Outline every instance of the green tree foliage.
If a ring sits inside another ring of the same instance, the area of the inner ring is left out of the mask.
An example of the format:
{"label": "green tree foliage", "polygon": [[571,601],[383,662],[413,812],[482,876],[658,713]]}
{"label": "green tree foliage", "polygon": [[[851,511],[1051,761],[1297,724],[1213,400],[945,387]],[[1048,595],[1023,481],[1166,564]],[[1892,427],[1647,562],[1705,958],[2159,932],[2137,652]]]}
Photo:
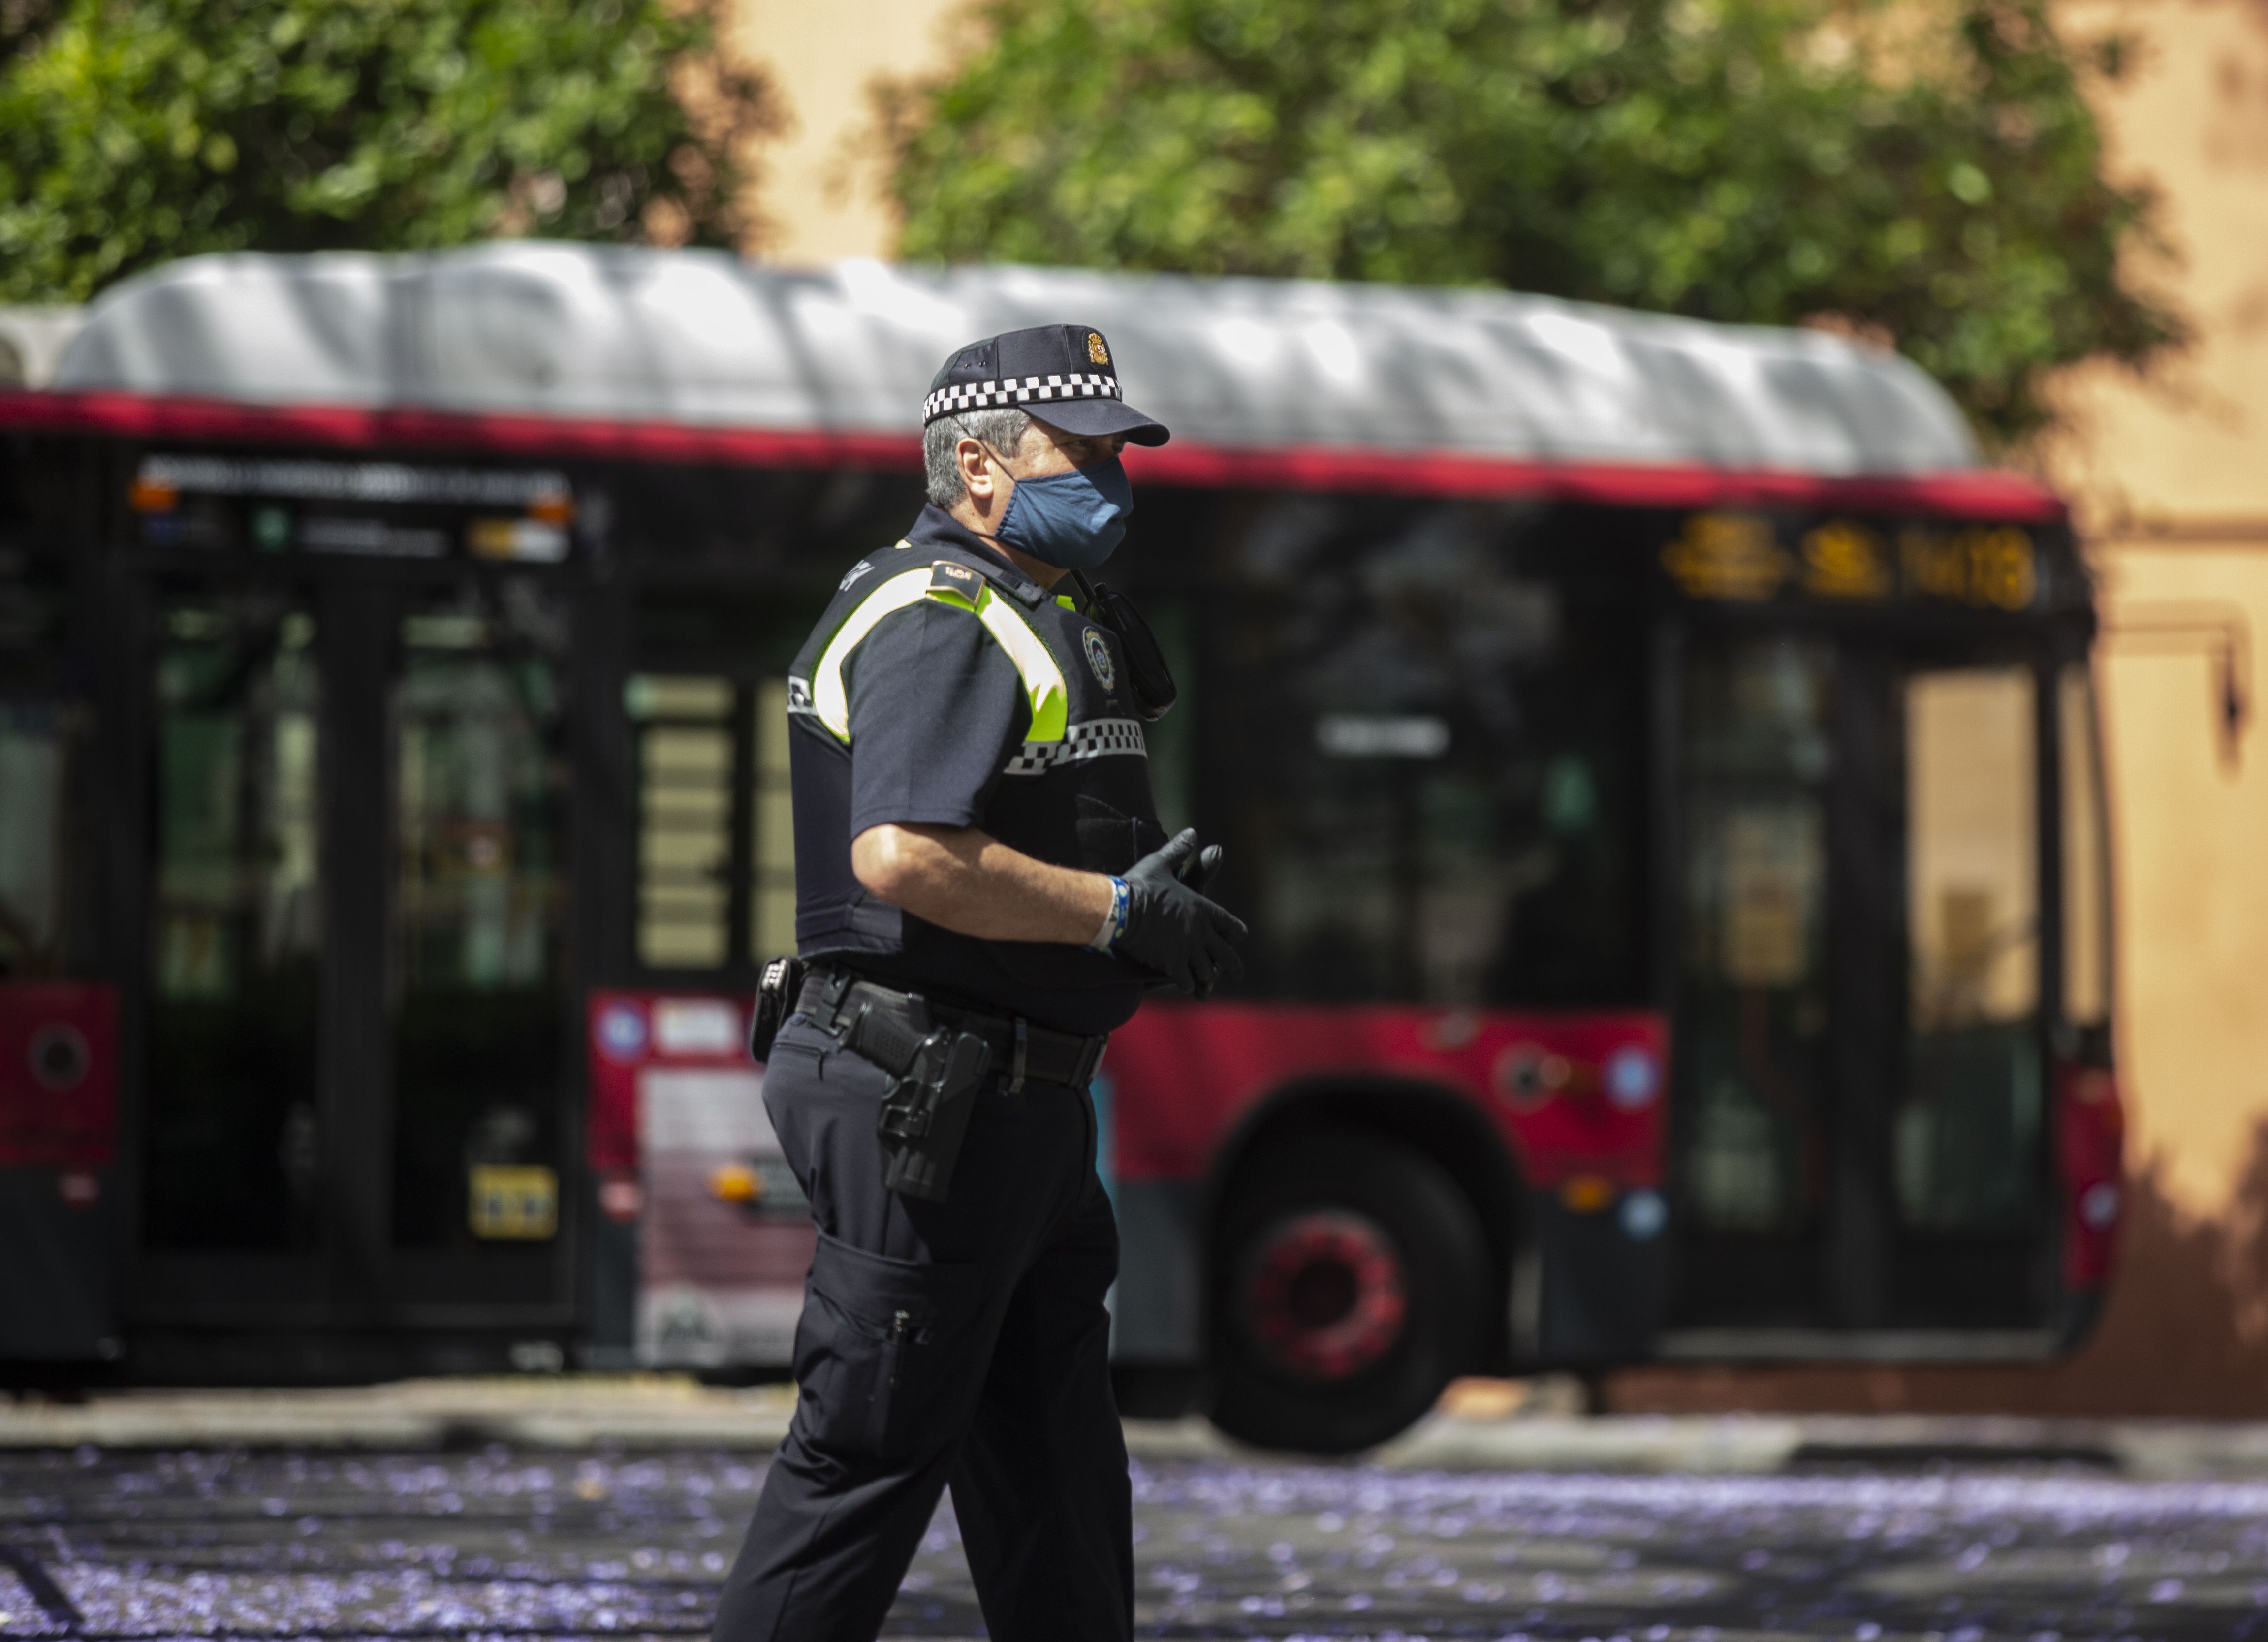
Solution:
{"label": "green tree foliage", "polygon": [[606,241],[644,238],[729,244],[744,226],[735,210],[747,140],[770,127],[771,107],[761,80],[718,55],[711,11],[652,0],[0,0],[0,299],[76,300],[140,266],[190,253],[232,249],[421,248],[515,232]]}
{"label": "green tree foliage", "polygon": [[947,77],[886,89],[881,102],[906,255],[1506,287],[1741,322],[1824,322],[1890,340],[1939,378],[1990,433],[2013,438],[2050,420],[2041,382],[2054,367],[2097,356],[2137,364],[2181,335],[2180,322],[2134,283],[2132,264],[2157,252],[2149,195],[2104,180],[2098,133],[2081,93],[2122,66],[2116,40],[2078,48],[2058,36],[2041,0],[981,0],[990,40]]}

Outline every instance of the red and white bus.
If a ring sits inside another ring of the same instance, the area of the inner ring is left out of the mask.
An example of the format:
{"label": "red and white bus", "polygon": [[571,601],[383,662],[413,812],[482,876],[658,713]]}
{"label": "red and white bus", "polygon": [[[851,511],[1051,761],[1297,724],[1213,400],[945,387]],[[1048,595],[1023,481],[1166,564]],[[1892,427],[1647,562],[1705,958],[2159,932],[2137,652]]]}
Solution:
{"label": "red and white bus", "polygon": [[1101,327],[1174,442],[1131,455],[1139,512],[1111,576],[1145,605],[1182,684],[1149,750],[1162,814],[1228,847],[1220,895],[1253,924],[1247,979],[1210,1003],[1153,1001],[1115,1039],[1098,1086],[1124,1250],[1114,1343],[1130,1410],[1198,1406],[1242,1438],[1329,1452],[1403,1427],[1454,1374],[1683,1361],[2021,1359],[2069,1349],[2100,1305],[2121,1204],[2102,783],[2089,687],[2092,591],[2057,497],[1980,462],[1954,407],[1911,365],[1822,334],[1718,328],[1516,295],[1008,269],[762,270],[715,254],[518,244],[432,255],[197,258],[126,281],[85,310],[49,384],[0,394],[0,1211],[15,1257],[0,1263],[0,1374],[161,1381],[340,1378],[563,1363],[771,1374],[786,1364],[812,1233],[740,1046],[755,966],[792,932],[784,672],[843,564],[902,530],[919,503],[917,405],[937,360],[968,337],[1067,317]]}

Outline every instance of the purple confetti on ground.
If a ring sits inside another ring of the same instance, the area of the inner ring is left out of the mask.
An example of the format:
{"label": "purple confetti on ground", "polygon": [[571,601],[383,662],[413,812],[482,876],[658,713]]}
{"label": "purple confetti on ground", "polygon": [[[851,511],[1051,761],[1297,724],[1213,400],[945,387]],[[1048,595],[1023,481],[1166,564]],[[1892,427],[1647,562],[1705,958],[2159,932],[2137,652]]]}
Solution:
{"label": "purple confetti on ground", "polygon": [[[1552,1642],[1738,1642],[1764,1635],[1849,1642],[2058,1642],[2268,1638],[2268,1484],[2132,1481],[2080,1470],[1632,1476],[1410,1473],[1353,1466],[1179,1462],[1135,1466],[1138,1627],[1145,1637],[1386,1638],[1430,1636]],[[761,1481],[762,1463],[745,1454],[585,1454],[491,1448],[445,1454],[215,1452],[0,1454],[0,1637],[327,1638],[703,1636]],[[983,1627],[948,1500],[922,1543],[889,1624],[894,1637],[981,1637]]]}

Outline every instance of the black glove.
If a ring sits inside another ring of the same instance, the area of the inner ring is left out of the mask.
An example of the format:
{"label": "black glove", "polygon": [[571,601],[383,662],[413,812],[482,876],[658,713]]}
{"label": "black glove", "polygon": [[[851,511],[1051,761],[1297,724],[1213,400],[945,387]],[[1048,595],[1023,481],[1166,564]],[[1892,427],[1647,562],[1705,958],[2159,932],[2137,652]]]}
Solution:
{"label": "black glove", "polygon": [[1205,846],[1193,857],[1187,858],[1177,874],[1182,883],[1202,895],[1218,872],[1223,858],[1223,848],[1216,844]]}
{"label": "black glove", "polygon": [[1235,979],[1243,968],[1231,945],[1248,934],[1245,924],[1197,891],[1219,866],[1221,852],[1218,845],[1199,850],[1195,829],[1184,829],[1160,850],[1140,859],[1124,876],[1130,893],[1126,927],[1112,951],[1161,976],[1172,989],[1185,996],[1207,997],[1219,978]]}

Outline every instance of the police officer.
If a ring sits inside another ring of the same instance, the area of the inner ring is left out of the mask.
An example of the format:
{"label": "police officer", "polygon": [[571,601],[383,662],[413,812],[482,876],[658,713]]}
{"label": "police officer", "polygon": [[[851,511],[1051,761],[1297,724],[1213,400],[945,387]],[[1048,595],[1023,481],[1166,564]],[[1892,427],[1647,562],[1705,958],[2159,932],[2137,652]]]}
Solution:
{"label": "police officer", "polygon": [[1131,1633],[1130,1484],[1108,1376],[1105,1293],[1117,1270],[1116,1224],[1094,1171],[1095,1117],[1086,1086],[1109,1031],[1131,1015],[1146,985],[1202,996],[1235,968],[1243,924],[1200,893],[1219,852],[1160,829],[1148,779],[1142,725],[1171,687],[1131,608],[1084,582],[1122,539],[1133,503],[1118,455],[1125,442],[1164,444],[1168,430],[1125,404],[1107,339],[1090,327],[1060,324],[1009,333],[964,347],[936,376],[924,411],[928,504],[906,539],[852,564],[790,674],[799,947],[809,967],[769,1054],[763,1099],[820,1232],[793,1355],[800,1400],[720,1601],[716,1642],[865,1642],[874,1637],[948,1481],[984,1618],[995,1642],[1106,1642]]}

